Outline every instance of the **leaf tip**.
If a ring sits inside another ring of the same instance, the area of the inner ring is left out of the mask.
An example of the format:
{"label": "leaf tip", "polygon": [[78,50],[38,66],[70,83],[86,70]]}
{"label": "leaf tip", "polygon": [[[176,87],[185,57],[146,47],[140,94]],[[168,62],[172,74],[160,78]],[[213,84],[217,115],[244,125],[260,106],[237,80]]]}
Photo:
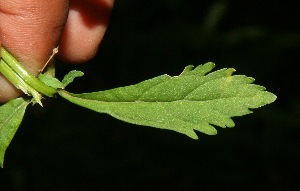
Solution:
{"label": "leaf tip", "polygon": [[226,71],[228,71],[227,76],[227,77],[230,76],[235,72],[237,71],[233,68],[230,68]]}
{"label": "leaf tip", "polygon": [[191,71],[194,67],[193,65],[189,65],[185,67],[183,71],[179,76],[182,76]]}
{"label": "leaf tip", "polygon": [[84,74],[83,72],[75,70],[70,71],[68,74],[65,75],[62,81],[62,83],[64,87],[64,88],[74,81],[74,79],[78,77],[82,77]]}
{"label": "leaf tip", "polygon": [[187,135],[187,136],[193,139],[198,140],[198,137],[196,133],[192,130],[193,131],[191,131],[185,134]]}
{"label": "leaf tip", "polygon": [[270,92],[266,91],[265,90],[265,94],[267,94],[266,98],[267,104],[272,103],[275,101],[276,101],[277,97],[276,95]]}
{"label": "leaf tip", "polygon": [[216,67],[216,64],[213,62],[208,62],[203,65],[206,65],[212,67]]}

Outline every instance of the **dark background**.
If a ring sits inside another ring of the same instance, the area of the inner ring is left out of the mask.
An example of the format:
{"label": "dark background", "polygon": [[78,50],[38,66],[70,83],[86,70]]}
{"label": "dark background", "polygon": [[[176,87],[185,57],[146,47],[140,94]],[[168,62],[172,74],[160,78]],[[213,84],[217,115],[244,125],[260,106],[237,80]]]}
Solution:
{"label": "dark background", "polygon": [[237,126],[231,129],[218,129],[218,135],[210,136],[199,133],[199,140],[193,140],[184,135],[170,131],[128,124],[104,114],[99,114],[71,104],[59,98],[44,101],[44,109],[38,106],[30,107],[21,126],[6,153],[4,169],[0,169],[0,190],[151,190],[212,190],[221,189],[244,190],[298,190],[300,186],[297,178],[300,168],[299,116],[300,109],[298,64],[299,64],[300,33],[299,26],[300,22],[299,7],[289,1],[251,0],[238,1],[228,0],[220,1],[214,0],[170,0],[148,1],[129,0],[125,1],[116,0],[109,28],[96,58],[90,62],[83,65],[69,65],[59,62],[57,70],[59,79],[71,69],[78,69],[85,72],[85,76],[75,81],[68,90],[74,92],[86,92],[102,90],[133,84],[163,74],[178,75],[186,65],[196,65],[211,61],[217,63],[217,68],[232,67],[237,70],[236,74],[245,74],[256,78],[256,83],[264,86],[279,97],[276,102],[254,111],[254,114],[233,118]]}

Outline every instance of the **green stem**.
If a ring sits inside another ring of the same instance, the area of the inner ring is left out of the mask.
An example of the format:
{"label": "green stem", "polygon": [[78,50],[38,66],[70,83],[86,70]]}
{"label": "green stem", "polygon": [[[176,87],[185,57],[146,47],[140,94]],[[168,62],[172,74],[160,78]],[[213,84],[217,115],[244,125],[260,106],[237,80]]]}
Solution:
{"label": "green stem", "polygon": [[1,73],[14,85],[19,89],[23,91],[25,94],[33,96],[35,101],[42,105],[41,101],[40,101],[42,97],[41,94],[34,89],[29,85],[8,66],[6,62],[2,59],[0,61],[0,73]]}
{"label": "green stem", "polygon": [[[34,76],[25,69],[9,52],[2,47],[1,50],[1,54],[0,54],[2,58],[13,71],[30,86],[37,91],[47,96],[52,97],[57,91],[57,90],[53,88],[48,86],[40,81]],[[15,85],[19,83],[17,81]]]}

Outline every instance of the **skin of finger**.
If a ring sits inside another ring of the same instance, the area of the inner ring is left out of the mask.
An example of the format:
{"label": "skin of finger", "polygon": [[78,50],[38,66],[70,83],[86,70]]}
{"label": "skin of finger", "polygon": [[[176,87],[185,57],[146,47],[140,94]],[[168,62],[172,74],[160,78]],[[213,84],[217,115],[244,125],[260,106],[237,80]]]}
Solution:
{"label": "skin of finger", "polygon": [[59,46],[60,48],[59,54],[59,58],[66,62],[77,63],[81,63],[86,61],[94,57],[98,50],[99,45],[103,37],[108,25],[110,14],[115,0],[71,0],[70,3],[70,10],[68,19],[60,40]]}
{"label": "skin of finger", "polygon": [[[69,3],[67,0],[21,0],[23,1],[15,0],[0,0],[0,37],[1,45],[13,54],[30,72],[36,75],[46,62],[53,50],[57,46],[62,31],[67,18]],[[20,95],[20,92],[18,91],[1,76],[0,77],[0,101],[3,102],[16,97]]]}

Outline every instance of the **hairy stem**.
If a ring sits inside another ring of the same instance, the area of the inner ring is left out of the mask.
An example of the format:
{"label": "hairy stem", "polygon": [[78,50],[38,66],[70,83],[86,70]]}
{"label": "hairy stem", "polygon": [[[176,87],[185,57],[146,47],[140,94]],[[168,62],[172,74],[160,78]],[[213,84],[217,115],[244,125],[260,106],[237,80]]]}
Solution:
{"label": "hairy stem", "polygon": [[52,88],[41,82],[34,76],[25,69],[9,52],[2,47],[1,52],[1,56],[2,58],[12,70],[16,73],[29,85],[37,91],[47,96],[52,97],[57,91],[53,88]]}

